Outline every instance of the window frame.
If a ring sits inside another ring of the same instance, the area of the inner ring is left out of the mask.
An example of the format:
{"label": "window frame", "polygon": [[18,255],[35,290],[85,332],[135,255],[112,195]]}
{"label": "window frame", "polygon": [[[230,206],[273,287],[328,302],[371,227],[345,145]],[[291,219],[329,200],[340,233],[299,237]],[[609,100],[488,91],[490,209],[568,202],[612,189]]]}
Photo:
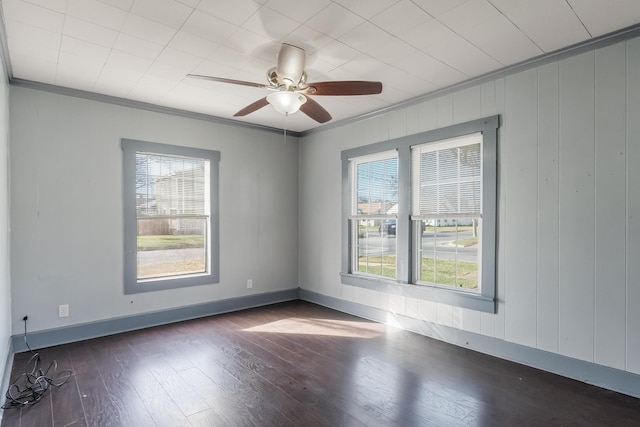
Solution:
{"label": "window frame", "polygon": [[[123,223],[124,263],[124,294],[131,294],[209,284],[219,283],[219,170],[220,152],[211,150],[157,143],[123,138],[121,144],[123,151]],[[140,152],[164,156],[173,156],[209,160],[209,196],[210,208],[207,245],[208,253],[208,272],[164,277],[153,279],[137,280],[137,224],[136,201],[136,155]]]}
{"label": "window frame", "polygon": [[[497,172],[497,144],[499,124],[499,116],[497,115],[450,126],[341,151],[342,169],[342,245],[341,280],[343,284],[357,286],[384,292],[437,302],[484,312],[495,313],[496,307],[496,277]],[[482,213],[481,232],[483,236],[479,256],[482,288],[477,292],[472,292],[421,283],[417,285],[413,244],[416,239],[419,228],[411,218],[411,147],[458,137],[478,132],[482,132]],[[352,232],[349,217],[351,195],[349,180],[349,160],[363,156],[396,149],[398,153],[398,214],[396,222],[397,268],[396,280],[352,274],[353,268],[351,257],[352,249]]]}

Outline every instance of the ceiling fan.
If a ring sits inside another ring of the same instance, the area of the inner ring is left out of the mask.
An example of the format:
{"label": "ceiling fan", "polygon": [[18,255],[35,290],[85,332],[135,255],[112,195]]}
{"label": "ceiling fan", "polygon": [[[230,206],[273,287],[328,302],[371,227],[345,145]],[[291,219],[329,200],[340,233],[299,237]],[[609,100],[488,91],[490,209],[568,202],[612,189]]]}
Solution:
{"label": "ceiling fan", "polygon": [[247,115],[269,104],[282,114],[288,115],[300,110],[314,120],[320,123],[325,123],[333,118],[327,111],[310,96],[344,96],[378,94],[382,92],[382,83],[371,81],[336,81],[307,83],[307,75],[304,70],[305,62],[305,53],[304,49],[289,44],[283,43],[277,56],[277,66],[267,71],[267,84],[264,84],[188,73],[188,77],[198,78],[216,82],[233,84],[266,89],[274,92],[235,113],[234,117]]}

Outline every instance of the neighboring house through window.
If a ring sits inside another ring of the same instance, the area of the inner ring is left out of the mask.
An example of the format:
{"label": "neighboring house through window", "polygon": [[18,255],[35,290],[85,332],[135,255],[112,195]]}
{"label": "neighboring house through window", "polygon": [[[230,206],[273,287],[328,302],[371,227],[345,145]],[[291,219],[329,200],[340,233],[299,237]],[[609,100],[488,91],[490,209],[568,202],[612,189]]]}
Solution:
{"label": "neighboring house through window", "polygon": [[124,152],[124,203],[125,293],[133,293],[218,282],[218,172],[219,152],[192,148],[123,139],[122,144]]}

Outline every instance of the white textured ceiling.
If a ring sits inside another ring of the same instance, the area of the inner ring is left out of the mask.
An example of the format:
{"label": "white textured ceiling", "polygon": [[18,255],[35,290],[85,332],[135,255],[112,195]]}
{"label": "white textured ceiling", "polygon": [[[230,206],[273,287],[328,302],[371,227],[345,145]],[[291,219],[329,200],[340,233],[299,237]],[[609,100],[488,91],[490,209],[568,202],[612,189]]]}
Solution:
{"label": "white textured ceiling", "polygon": [[[274,66],[280,43],[285,42],[305,48],[307,55],[308,81],[353,80],[377,80],[384,84],[380,95],[341,97],[318,96],[314,98],[333,115],[333,122],[384,108],[402,101],[550,52],[633,25],[640,22],[640,0],[250,0],[1,0],[13,78],[45,83],[231,119],[236,111],[266,95],[267,90],[185,78],[189,72],[266,84],[266,71]],[[301,112],[285,118],[268,105],[258,111],[237,120],[298,131],[320,126]]]}

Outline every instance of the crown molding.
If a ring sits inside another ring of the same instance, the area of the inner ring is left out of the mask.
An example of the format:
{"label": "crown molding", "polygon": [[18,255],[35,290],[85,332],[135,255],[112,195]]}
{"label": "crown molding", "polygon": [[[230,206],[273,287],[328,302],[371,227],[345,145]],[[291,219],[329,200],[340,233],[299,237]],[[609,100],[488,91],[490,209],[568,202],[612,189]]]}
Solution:
{"label": "crown molding", "polygon": [[[282,134],[284,129],[275,128],[257,124],[243,122],[195,112],[148,103],[92,92],[49,84],[16,78],[11,78],[9,82],[11,86],[19,87],[38,90],[56,94],[68,96],[144,110],[160,113],[189,118],[227,125],[264,131],[274,133]],[[299,137],[301,133],[287,130],[287,136]]]}
{"label": "crown molding", "polygon": [[[574,56],[583,53],[635,38],[640,36],[640,23],[620,30],[594,38],[545,54],[478,76],[450,86],[412,98],[384,108],[350,118],[334,122],[304,131],[297,132],[287,130],[287,135],[300,138],[313,134],[382,115],[386,113],[411,106],[456,92],[480,84]],[[275,133],[283,133],[284,129],[237,121],[230,119],[132,100],[49,84],[13,78],[12,69],[7,46],[4,19],[0,9],[0,54],[5,72],[12,86],[29,88],[64,95],[140,109],[234,126],[255,129]]]}

